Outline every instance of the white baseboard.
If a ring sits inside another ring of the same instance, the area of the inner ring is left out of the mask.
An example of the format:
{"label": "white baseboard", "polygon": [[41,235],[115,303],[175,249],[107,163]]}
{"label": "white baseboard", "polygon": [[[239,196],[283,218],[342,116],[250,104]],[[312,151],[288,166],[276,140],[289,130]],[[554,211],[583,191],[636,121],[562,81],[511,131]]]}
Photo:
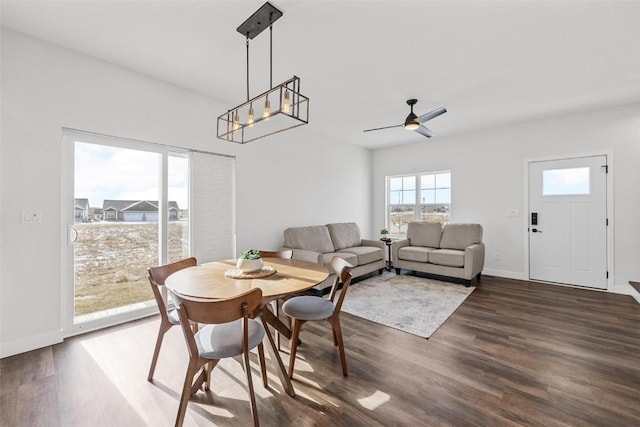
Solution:
{"label": "white baseboard", "polygon": [[3,358],[22,353],[59,343],[63,341],[63,333],[62,328],[58,330],[52,331],[46,333],[28,337],[13,341],[0,343],[0,358]]}
{"label": "white baseboard", "polygon": [[[482,271],[482,275],[493,276],[497,277],[513,279],[518,280],[531,280],[522,273],[518,272],[507,271],[492,269],[485,269]],[[640,293],[635,290],[632,286],[626,283],[622,284],[614,284],[613,289],[608,291],[609,292],[626,295],[632,296],[640,304]],[[565,286],[571,286],[570,284]],[[606,292],[608,290],[603,290]]]}
{"label": "white baseboard", "polygon": [[633,297],[639,304],[640,302],[640,293],[633,288],[632,286],[627,283],[624,283],[620,284],[614,284],[614,288],[613,288],[612,292],[620,294],[629,295]]}
{"label": "white baseboard", "polygon": [[508,271],[493,269],[488,269],[484,268],[481,275],[493,276],[518,280],[528,280],[522,272],[518,272]]}

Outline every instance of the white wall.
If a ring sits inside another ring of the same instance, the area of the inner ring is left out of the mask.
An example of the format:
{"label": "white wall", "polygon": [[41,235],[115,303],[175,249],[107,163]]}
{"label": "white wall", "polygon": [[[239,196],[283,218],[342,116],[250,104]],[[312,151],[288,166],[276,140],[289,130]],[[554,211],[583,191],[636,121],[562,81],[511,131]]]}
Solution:
{"label": "white wall", "polygon": [[[487,254],[485,265],[485,274],[522,279],[528,279],[526,255],[527,202],[526,197],[527,162],[531,160],[562,158],[590,154],[613,154],[609,178],[613,180],[613,212],[608,217],[613,220],[614,292],[633,293],[627,281],[640,278],[640,231],[637,218],[640,211],[640,167],[640,104],[636,104],[519,124],[503,128],[449,137],[438,137],[399,147],[378,150],[373,154],[374,224],[380,228],[385,224],[385,175],[444,170],[452,170],[452,222],[475,222],[483,225]],[[517,208],[521,217],[507,217],[507,211]],[[498,262],[492,258],[495,253],[500,254]]]}
{"label": "white wall", "polygon": [[[1,65],[2,121],[0,153],[1,192],[0,209],[0,358],[62,340],[61,283],[61,249],[65,231],[61,229],[62,126],[115,136],[222,153],[236,156],[236,226],[238,251],[251,247],[274,248],[281,244],[283,228],[287,226],[321,224],[333,221],[354,221],[360,224],[364,232],[371,229],[371,210],[370,151],[315,135],[312,125],[242,146],[217,140],[215,119],[228,105],[145,76],[3,29],[1,43]],[[42,211],[42,224],[21,225],[20,212],[25,209]],[[349,159],[348,164],[338,164],[336,159]]]}

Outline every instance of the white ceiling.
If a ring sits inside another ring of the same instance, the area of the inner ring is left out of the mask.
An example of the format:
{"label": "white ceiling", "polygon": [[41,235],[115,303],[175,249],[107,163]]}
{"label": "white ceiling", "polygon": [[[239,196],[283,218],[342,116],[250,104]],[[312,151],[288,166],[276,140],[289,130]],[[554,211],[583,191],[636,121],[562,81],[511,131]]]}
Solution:
{"label": "white ceiling", "polygon": [[[408,113],[406,98],[417,98],[416,114],[421,114],[443,105],[449,112],[427,123],[437,138],[541,117],[640,101],[640,2],[628,1],[375,1],[275,0],[271,2],[285,14],[274,26],[274,84],[296,75],[301,77],[302,93],[310,98],[310,125],[316,132],[369,148],[431,140],[400,128],[363,134],[363,129],[401,123]],[[221,100],[231,108],[246,98],[245,40],[235,29],[265,2],[260,1],[161,1],[149,0],[127,1],[30,1],[0,0],[3,26]],[[251,97],[268,89],[268,31],[251,41]]]}

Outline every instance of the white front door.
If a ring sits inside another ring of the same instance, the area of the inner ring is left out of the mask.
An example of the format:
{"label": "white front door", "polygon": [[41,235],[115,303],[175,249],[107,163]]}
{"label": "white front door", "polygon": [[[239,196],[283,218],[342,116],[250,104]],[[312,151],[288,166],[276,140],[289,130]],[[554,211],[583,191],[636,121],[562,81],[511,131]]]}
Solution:
{"label": "white front door", "polygon": [[582,286],[603,289],[607,289],[607,221],[606,202],[607,156],[594,156],[569,159],[535,162],[529,163],[529,235],[530,279],[535,280]]}

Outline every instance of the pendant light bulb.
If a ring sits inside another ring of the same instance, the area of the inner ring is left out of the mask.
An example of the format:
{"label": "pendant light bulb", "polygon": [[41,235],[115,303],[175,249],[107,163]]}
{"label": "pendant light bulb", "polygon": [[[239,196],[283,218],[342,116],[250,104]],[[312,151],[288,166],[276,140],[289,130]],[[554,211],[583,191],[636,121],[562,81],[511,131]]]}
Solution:
{"label": "pendant light bulb", "polygon": [[282,107],[282,111],[285,113],[289,113],[290,111],[290,100],[289,93],[288,89],[286,89],[284,95],[284,97]]}
{"label": "pendant light bulb", "polygon": [[234,115],[233,122],[233,130],[234,132],[238,130],[240,127],[239,115],[237,111],[236,110]]}
{"label": "pendant light bulb", "polygon": [[252,127],[254,122],[254,111],[251,103],[250,106],[248,113],[247,123],[249,127]]}
{"label": "pendant light bulb", "polygon": [[267,97],[265,101],[264,111],[263,114],[263,118],[267,120],[270,116],[270,102]]}

